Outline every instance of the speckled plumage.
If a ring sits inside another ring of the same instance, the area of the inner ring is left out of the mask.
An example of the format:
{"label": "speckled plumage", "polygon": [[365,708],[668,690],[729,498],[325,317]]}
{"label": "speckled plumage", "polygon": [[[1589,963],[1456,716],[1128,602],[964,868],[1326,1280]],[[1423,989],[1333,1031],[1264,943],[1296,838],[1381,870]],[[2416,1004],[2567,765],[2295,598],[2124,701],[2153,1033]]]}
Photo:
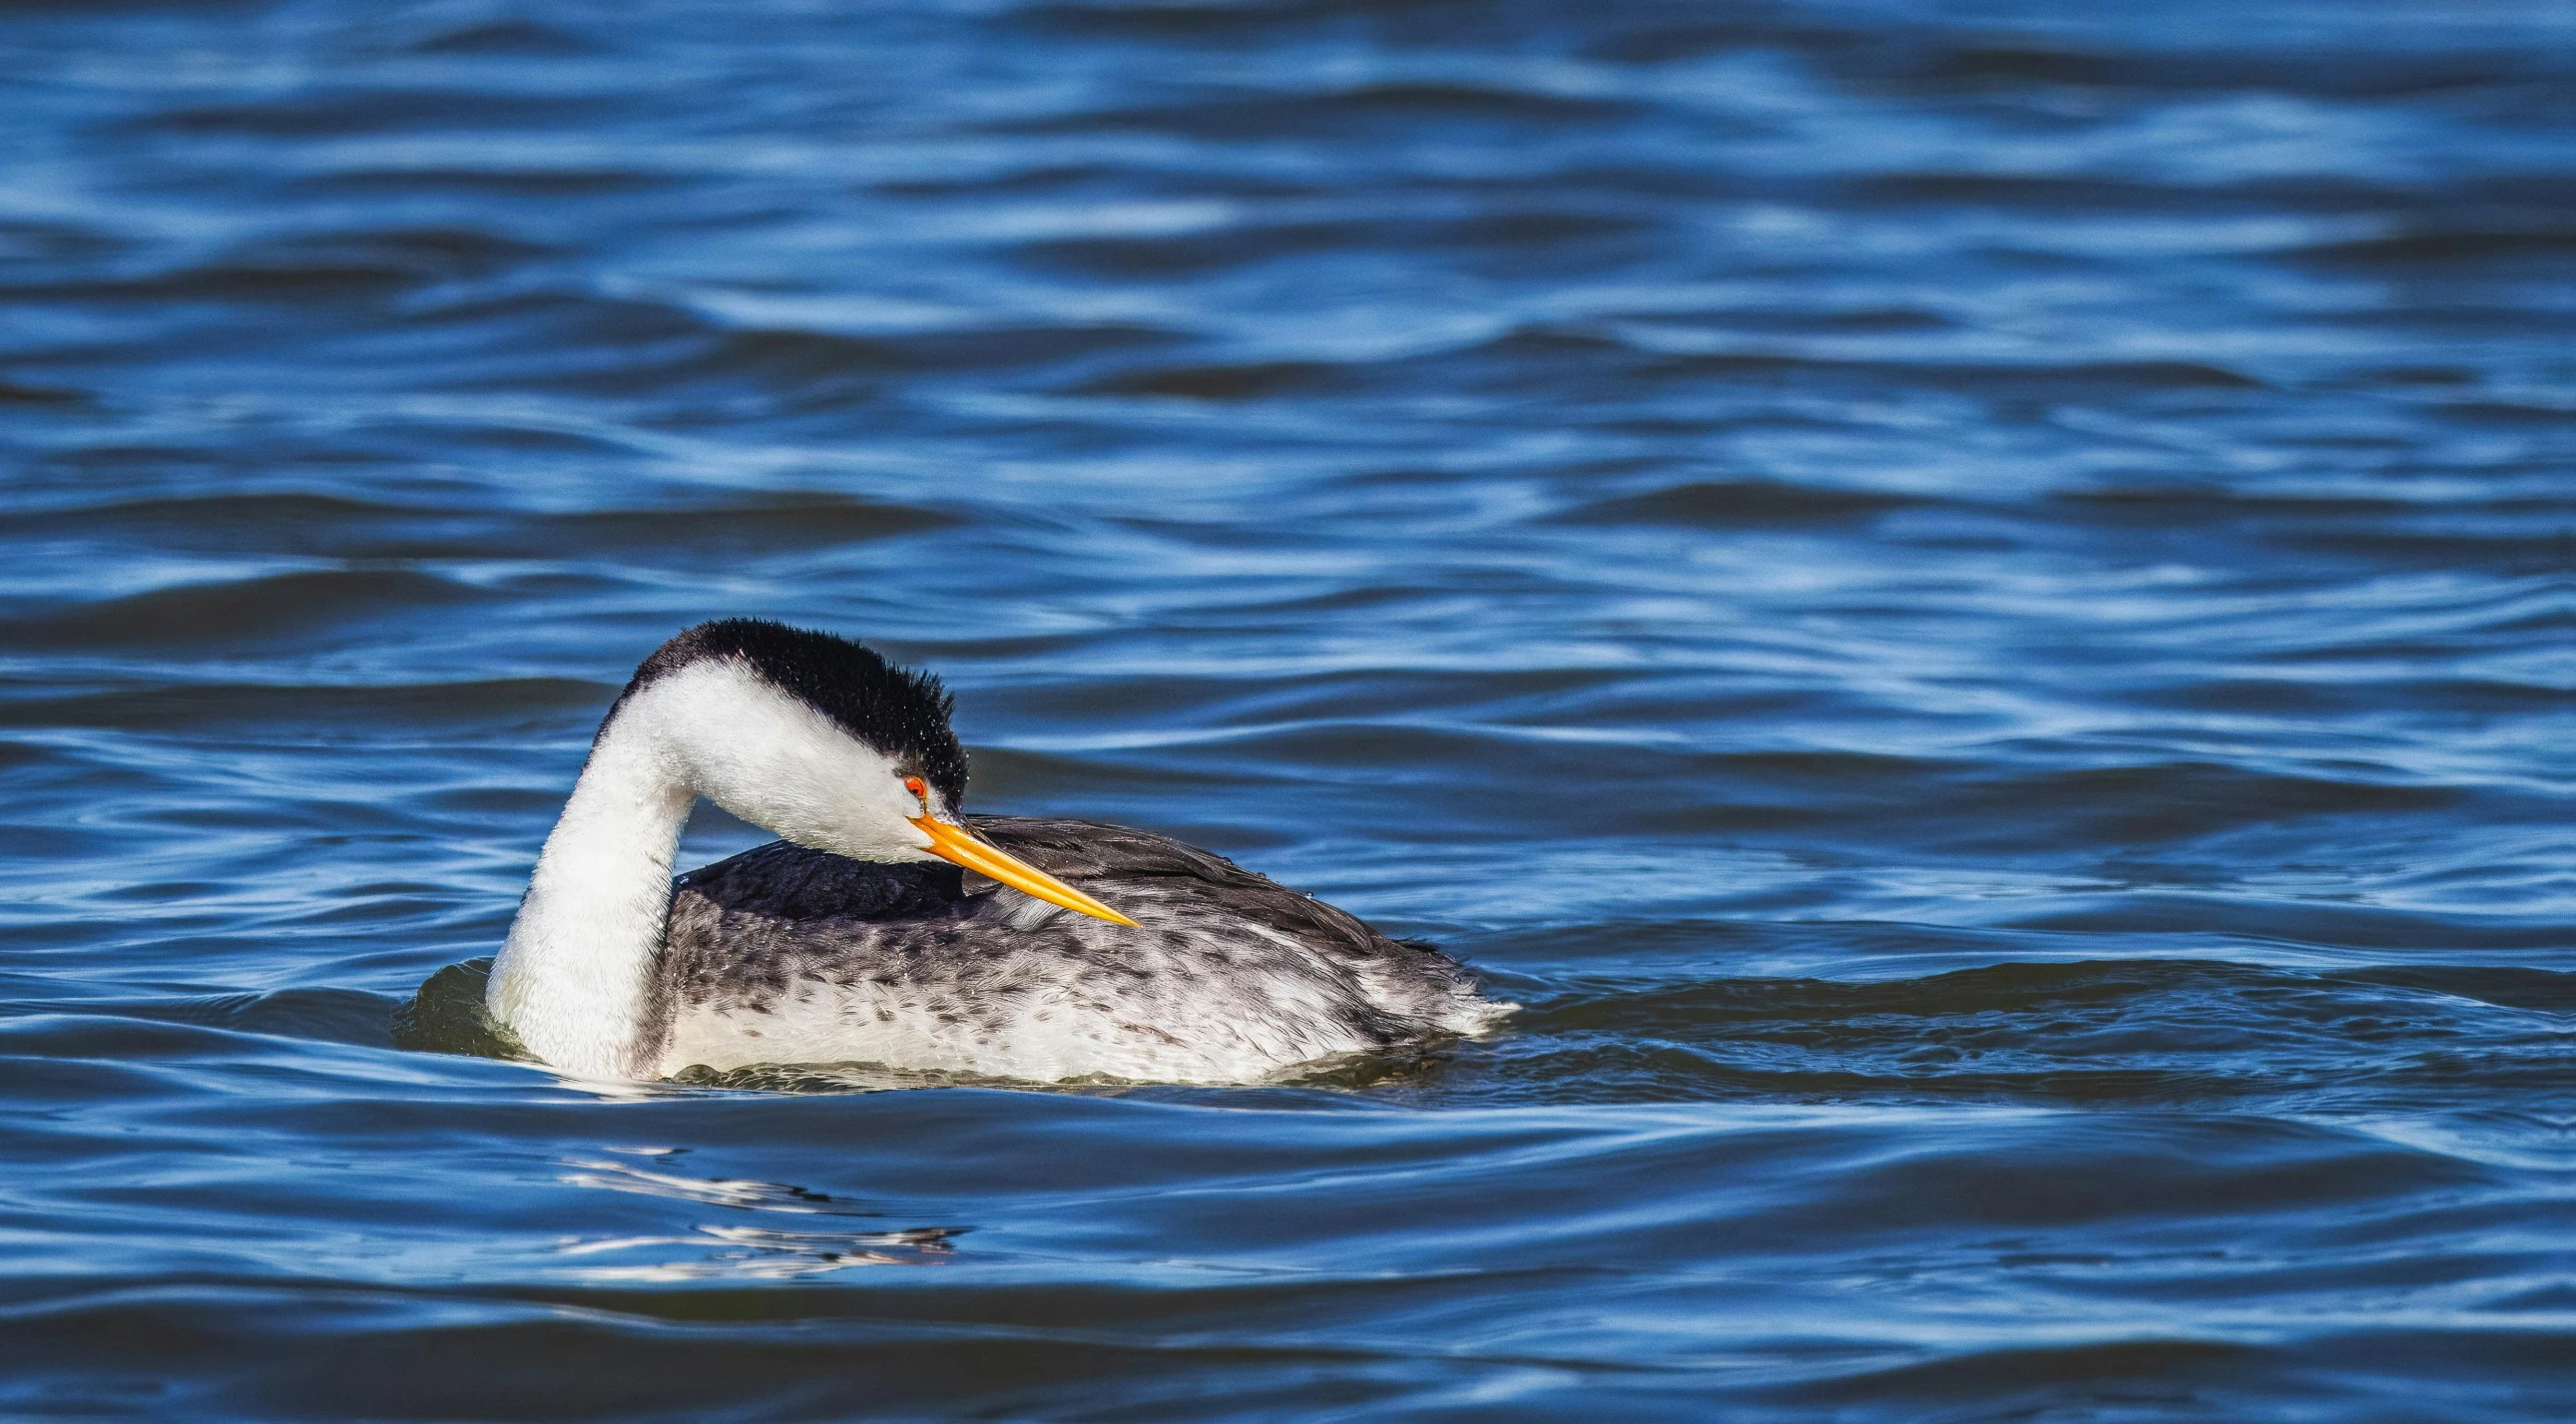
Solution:
{"label": "speckled plumage", "polygon": [[1469,971],[1437,951],[1385,938],[1351,915],[1186,844],[1144,831],[1074,820],[974,816],[969,823],[991,843],[1116,906],[1140,926],[1125,928],[1067,912],[946,865],[865,863],[777,841],[680,877],[642,1031],[660,1038],[659,1053],[638,1053],[666,1074],[699,1065],[720,1070],[760,1063],[852,1061],[1046,1080],[1096,1076],[1174,1081],[1250,1081],[1314,1059],[1485,1029],[1510,1008],[1478,997]]}
{"label": "speckled plumage", "polygon": [[[647,657],[608,714],[539,859],[486,987],[486,1012],[535,1057],[577,1078],[634,1080],[758,1065],[857,1064],[1041,1080],[1259,1081],[1314,1060],[1488,1028],[1512,1008],[1480,998],[1466,970],[1438,952],[1386,939],[1347,914],[1167,837],[1084,821],[962,817],[968,767],[937,678],[892,666],[862,643],[758,620],[725,619],[687,629]],[[786,839],[673,880],[671,870],[690,806],[702,796]]]}

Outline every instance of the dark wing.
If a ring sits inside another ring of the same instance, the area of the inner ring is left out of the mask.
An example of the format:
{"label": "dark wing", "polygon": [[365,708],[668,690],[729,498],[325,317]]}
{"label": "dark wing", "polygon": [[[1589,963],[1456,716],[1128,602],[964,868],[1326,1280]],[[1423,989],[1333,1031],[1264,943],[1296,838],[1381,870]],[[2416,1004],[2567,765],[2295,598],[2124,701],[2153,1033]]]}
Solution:
{"label": "dark wing", "polygon": [[[997,846],[1131,915],[1145,907],[1198,908],[1253,922],[1321,952],[1352,958],[1408,957],[1426,951],[1385,938],[1353,915],[1242,868],[1230,860],[1163,835],[1110,824],[1063,818],[972,816],[969,826]],[[991,883],[974,875],[969,888],[984,889]]]}
{"label": "dark wing", "polygon": [[[980,836],[1037,867],[1131,913],[1153,911],[1246,920],[1315,950],[1346,959],[1409,958],[1431,951],[1381,936],[1357,917],[1211,853],[1163,835],[1111,824],[1063,818],[975,816],[968,823]],[[788,924],[819,921],[889,921],[954,916],[967,893],[989,891],[994,883],[941,862],[889,864],[858,861],[778,840],[689,872],[676,881],[674,914],[693,918],[704,910]]]}
{"label": "dark wing", "polygon": [[949,915],[962,895],[962,870],[944,863],[885,864],[859,861],[777,840],[684,874],[675,883],[675,899],[703,898],[717,910],[778,921],[901,919]]}

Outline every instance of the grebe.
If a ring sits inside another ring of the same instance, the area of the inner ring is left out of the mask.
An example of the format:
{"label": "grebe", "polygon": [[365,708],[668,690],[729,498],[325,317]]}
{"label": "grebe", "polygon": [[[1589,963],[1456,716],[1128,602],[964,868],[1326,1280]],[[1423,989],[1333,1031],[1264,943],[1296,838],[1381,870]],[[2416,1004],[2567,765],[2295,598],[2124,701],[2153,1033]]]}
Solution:
{"label": "grebe", "polygon": [[[1225,1083],[1258,1081],[1310,1060],[1487,1029],[1515,1007],[1482,997],[1467,969],[1438,951],[1381,936],[1357,918],[1177,840],[1133,829],[1068,819],[964,816],[968,762],[949,724],[953,701],[934,677],[897,668],[855,641],[758,620],[729,619],[691,627],[648,656],[607,713],[489,977],[487,1011],[539,1060],[576,1076],[649,1081],[687,1068],[849,1062],[1046,1081],[1085,1077]],[[671,879],[680,832],[697,797],[785,838]]]}

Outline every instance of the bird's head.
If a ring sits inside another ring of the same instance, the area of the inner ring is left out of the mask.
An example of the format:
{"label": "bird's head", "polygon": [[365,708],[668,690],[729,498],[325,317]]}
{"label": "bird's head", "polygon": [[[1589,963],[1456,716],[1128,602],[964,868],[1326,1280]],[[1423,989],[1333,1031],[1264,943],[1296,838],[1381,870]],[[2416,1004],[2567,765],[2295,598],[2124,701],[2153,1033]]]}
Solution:
{"label": "bird's head", "polygon": [[1133,924],[1119,913],[974,835],[962,822],[968,763],[950,725],[952,700],[935,677],[894,667],[873,651],[848,639],[760,620],[730,619],[700,624],[673,638],[645,660],[602,726],[602,739],[634,729],[667,763],[671,776],[740,818],[809,848],[874,862],[947,860],[1049,902],[1115,923]]}

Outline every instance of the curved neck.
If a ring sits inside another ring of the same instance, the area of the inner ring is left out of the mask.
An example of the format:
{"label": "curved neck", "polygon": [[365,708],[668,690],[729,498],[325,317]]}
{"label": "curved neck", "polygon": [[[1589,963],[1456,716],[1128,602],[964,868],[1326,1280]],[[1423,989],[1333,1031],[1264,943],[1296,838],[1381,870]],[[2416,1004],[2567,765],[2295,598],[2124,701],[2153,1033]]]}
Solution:
{"label": "curved neck", "polygon": [[534,1054],[557,1069],[600,1078],[653,1078],[662,1045],[651,998],[671,902],[671,875],[679,837],[697,793],[648,729],[614,716],[602,729],[564,811],[544,845],[517,916],[490,976],[487,1007]]}

